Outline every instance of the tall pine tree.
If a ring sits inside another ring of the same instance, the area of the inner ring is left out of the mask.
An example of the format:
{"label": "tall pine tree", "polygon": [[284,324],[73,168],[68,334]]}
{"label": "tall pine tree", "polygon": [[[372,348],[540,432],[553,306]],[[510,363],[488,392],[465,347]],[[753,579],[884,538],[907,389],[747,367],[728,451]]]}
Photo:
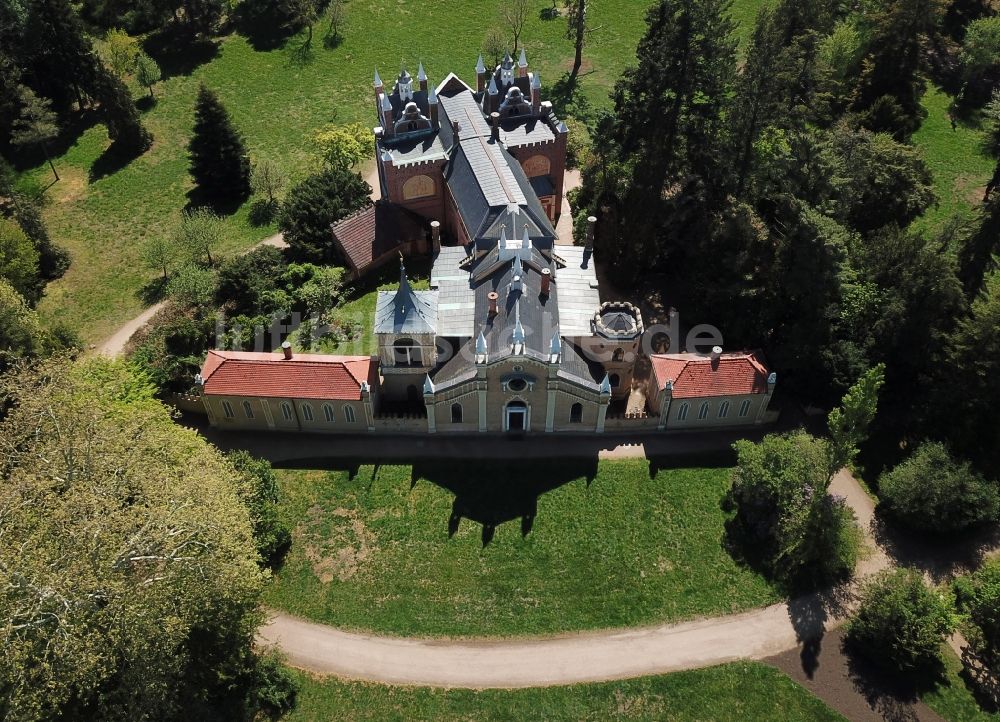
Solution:
{"label": "tall pine tree", "polygon": [[74,100],[82,109],[88,98],[96,97],[95,86],[99,82],[100,66],[78,16],[67,0],[31,0],[27,14],[23,46],[29,55],[30,75],[38,84],[32,86],[39,94],[53,99],[58,110],[67,110]]}
{"label": "tall pine tree", "polygon": [[119,78],[102,67],[97,86],[97,94],[101,104],[101,111],[108,129],[109,136],[113,141],[115,150],[125,155],[138,155],[148,149],[152,143],[152,137],[142,124],[137,108],[127,88]]}
{"label": "tall pine tree", "polygon": [[202,85],[196,101],[194,134],[189,144],[190,170],[197,186],[207,197],[218,200],[237,201],[249,196],[251,167],[242,137],[234,127],[228,113],[214,92]]}

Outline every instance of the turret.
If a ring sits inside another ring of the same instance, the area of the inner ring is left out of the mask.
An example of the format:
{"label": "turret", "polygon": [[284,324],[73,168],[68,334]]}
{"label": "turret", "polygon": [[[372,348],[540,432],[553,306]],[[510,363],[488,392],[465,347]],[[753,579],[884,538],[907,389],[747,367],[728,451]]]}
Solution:
{"label": "turret", "polygon": [[423,66],[421,61],[418,67],[418,75],[417,77],[420,91],[427,92],[428,86],[427,77]]}
{"label": "turret", "polygon": [[518,63],[518,67],[519,77],[523,78],[527,77],[528,71],[528,65],[526,57],[526,53],[524,48],[521,49],[520,57]]}
{"label": "turret", "polygon": [[384,136],[387,137],[394,135],[394,130],[393,111],[392,106],[386,94],[382,92],[381,97],[381,104],[382,124]]}
{"label": "turret", "polygon": [[481,54],[480,54],[475,68],[477,76],[477,92],[483,92],[486,85],[486,68]]}

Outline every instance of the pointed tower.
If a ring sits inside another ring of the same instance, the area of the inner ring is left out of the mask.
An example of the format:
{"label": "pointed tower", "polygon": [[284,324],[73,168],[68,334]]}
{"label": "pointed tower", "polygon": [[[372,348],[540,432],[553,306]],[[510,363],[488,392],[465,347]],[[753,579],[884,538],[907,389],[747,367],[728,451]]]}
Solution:
{"label": "pointed tower", "polygon": [[419,86],[419,90],[423,92],[427,92],[428,87],[428,83],[426,74],[423,66],[421,61],[418,67],[418,74],[417,78]]}
{"label": "pointed tower", "polygon": [[408,399],[412,402],[417,397],[422,377],[432,370],[437,362],[436,332],[438,324],[437,292],[414,290],[406,274],[405,267],[401,261],[399,283],[395,291],[379,291],[376,305],[374,330],[376,335],[384,380],[383,389],[387,398],[400,401]]}
{"label": "pointed tower", "polygon": [[533,115],[537,115],[540,113],[541,103],[541,87],[539,74],[537,73],[532,74],[530,87],[531,91],[531,110]]}
{"label": "pointed tower", "polygon": [[482,93],[486,86],[486,69],[482,55],[480,54],[475,68],[477,76],[477,92]]}
{"label": "pointed tower", "polygon": [[522,48],[520,54],[518,65],[518,74],[520,78],[525,78],[528,74],[528,65],[526,57],[526,52],[524,48]]}

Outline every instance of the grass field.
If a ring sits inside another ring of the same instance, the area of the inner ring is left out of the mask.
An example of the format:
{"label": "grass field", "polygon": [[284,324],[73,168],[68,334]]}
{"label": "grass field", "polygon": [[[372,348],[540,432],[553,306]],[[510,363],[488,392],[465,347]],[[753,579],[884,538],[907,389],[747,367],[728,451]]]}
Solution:
{"label": "grass field", "polygon": [[[429,0],[419,4],[350,0],[342,45],[331,49],[323,47],[321,25],[311,53],[300,53],[301,41],[293,38],[284,48],[256,51],[245,38],[233,35],[220,40],[215,55],[160,57],[167,78],[155,88],[159,101],[143,115],[156,140],[152,150],[111,174],[95,173],[108,142],[103,125],[87,126],[54,161],[63,179],[49,190],[45,215],[54,238],[72,252],[73,264],[65,278],[51,285],[41,307],[44,318],[63,321],[90,343],[100,342],[143,308],[140,290],[155,274],[139,262],[144,239],[173,232],[191,187],[185,151],[192,127],[194,97],[201,82],[216,90],[246,137],[252,156],[274,160],[293,181],[307,175],[315,162],[310,151],[312,132],[330,122],[370,121],[371,72],[377,64],[388,83],[401,59],[412,69],[422,59],[433,81],[453,70],[469,78],[486,28],[495,22],[493,6],[473,0]],[[976,150],[977,129],[965,128],[954,134],[947,125],[945,96],[931,91],[926,101],[930,118],[915,140],[924,148],[935,174],[941,204],[928,221],[934,227],[953,210],[969,207],[991,166]],[[602,0],[589,10],[594,31],[589,38],[580,93],[594,105],[607,104],[607,92],[622,69],[634,60],[634,47],[644,28],[645,0]],[[546,89],[570,67],[571,49],[562,19],[544,20],[539,12],[551,4],[540,0],[522,35],[533,68],[540,71]],[[253,227],[246,204],[228,219],[224,251],[240,251],[274,232],[273,226]],[[731,9],[745,41],[761,0],[737,0]],[[27,181],[36,186],[47,184],[51,176],[45,165],[27,171]]]}
{"label": "grass field", "polygon": [[510,636],[629,626],[735,612],[776,602],[780,595],[761,576],[735,563],[722,546],[724,517],[719,502],[729,485],[727,468],[653,469],[646,460],[595,462],[537,460],[488,464],[457,460],[412,466],[362,466],[352,472],[281,471],[282,509],[294,528],[291,553],[265,594],[265,604],[300,616],[346,628],[416,636]]}
{"label": "grass field", "polygon": [[680,673],[617,682],[550,688],[504,691],[488,690],[480,691],[393,687],[331,679],[316,679],[301,673],[294,673],[302,685],[297,710],[282,719],[286,722],[327,722],[334,719],[346,722],[406,720],[509,722],[538,718],[553,722],[573,722],[617,720],[658,722],[665,720],[680,722],[703,720],[742,722],[749,720],[800,722],[844,719],[782,673],[764,664],[745,662]]}
{"label": "grass field", "polygon": [[1000,712],[984,710],[977,701],[972,690],[961,677],[962,663],[950,648],[944,647],[943,652],[945,667],[945,680],[931,691],[923,694],[921,698],[928,706],[949,722],[1000,722]]}

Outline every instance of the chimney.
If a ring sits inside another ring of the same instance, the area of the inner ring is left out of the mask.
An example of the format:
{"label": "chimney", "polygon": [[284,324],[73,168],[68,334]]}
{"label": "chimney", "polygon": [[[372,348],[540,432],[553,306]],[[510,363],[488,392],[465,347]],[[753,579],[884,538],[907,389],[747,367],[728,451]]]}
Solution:
{"label": "chimney", "polygon": [[456,144],[460,142],[460,134],[461,126],[457,120],[451,120],[454,140]]}
{"label": "chimney", "polygon": [[283,354],[285,360],[291,360],[293,357],[292,347],[290,342],[286,340],[281,345],[282,350]]}
{"label": "chimney", "polygon": [[489,318],[494,318],[498,313],[498,302],[499,296],[496,291],[491,291],[487,296],[489,303]]}
{"label": "chimney", "polygon": [[432,246],[436,253],[440,248],[440,222],[436,220],[430,222]]}
{"label": "chimney", "polygon": [[434,88],[431,88],[428,96],[428,102],[430,115],[430,119],[432,127],[435,130],[439,128],[439,118],[438,99]]}
{"label": "chimney", "polygon": [[500,129],[500,116],[498,112],[490,112],[491,132],[491,137],[494,142],[499,142],[500,136],[499,137]]}
{"label": "chimney", "polygon": [[542,270],[540,288],[540,294],[547,297],[550,293],[551,271],[548,267]]}
{"label": "chimney", "polygon": [[477,92],[481,93],[485,90],[486,82],[486,67],[485,67],[482,55],[480,54],[476,65],[477,81]]}
{"label": "chimney", "polygon": [[721,346],[713,346],[711,353],[711,357],[713,361],[718,361],[721,357],[723,350]]}
{"label": "chimney", "polygon": [[585,247],[585,251],[593,251],[595,235],[595,228],[597,220],[596,216],[587,216],[587,225]]}
{"label": "chimney", "polygon": [[532,114],[538,115],[541,110],[541,94],[540,76],[536,71],[532,76],[530,85],[531,103]]}

